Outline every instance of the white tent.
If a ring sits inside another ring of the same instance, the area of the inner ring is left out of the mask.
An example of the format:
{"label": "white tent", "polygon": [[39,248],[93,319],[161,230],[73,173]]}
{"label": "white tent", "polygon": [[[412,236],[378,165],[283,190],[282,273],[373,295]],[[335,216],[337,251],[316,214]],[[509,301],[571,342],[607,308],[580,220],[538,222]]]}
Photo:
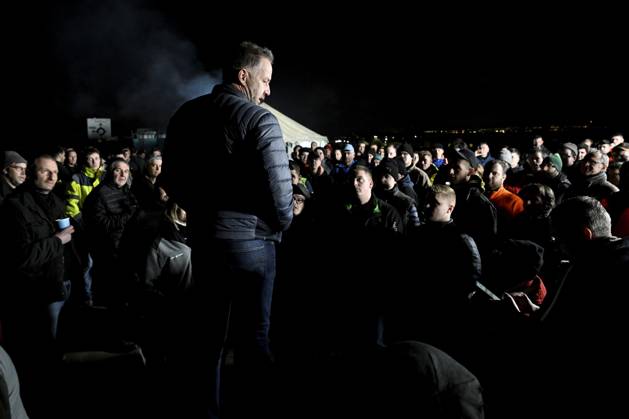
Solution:
{"label": "white tent", "polygon": [[288,146],[289,151],[294,146],[298,144],[306,147],[310,147],[312,141],[316,141],[320,147],[329,142],[326,136],[321,135],[300,124],[267,104],[263,103],[261,106],[269,110],[277,118],[281,128],[285,142]]}

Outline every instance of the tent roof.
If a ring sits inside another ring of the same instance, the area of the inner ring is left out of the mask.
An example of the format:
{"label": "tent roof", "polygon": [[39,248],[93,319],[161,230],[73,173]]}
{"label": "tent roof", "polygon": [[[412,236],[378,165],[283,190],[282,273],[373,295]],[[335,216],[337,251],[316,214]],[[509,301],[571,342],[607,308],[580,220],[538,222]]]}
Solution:
{"label": "tent roof", "polygon": [[326,144],[329,142],[327,137],[317,133],[314,131],[304,126],[265,103],[261,104],[261,106],[269,110],[278,119],[283,135],[285,143],[289,143],[292,145],[300,144],[310,146],[311,141],[315,141],[322,145]]}

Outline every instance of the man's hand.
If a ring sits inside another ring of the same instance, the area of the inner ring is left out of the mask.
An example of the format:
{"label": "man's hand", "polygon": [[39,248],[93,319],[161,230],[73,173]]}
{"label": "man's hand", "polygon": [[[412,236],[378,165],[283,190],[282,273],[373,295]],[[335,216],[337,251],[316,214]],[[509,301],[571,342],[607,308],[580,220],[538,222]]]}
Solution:
{"label": "man's hand", "polygon": [[163,202],[167,202],[169,199],[169,197],[165,191],[165,190],[160,187],[158,188],[160,199]]}
{"label": "man's hand", "polygon": [[527,316],[531,314],[540,309],[540,306],[534,304],[526,294],[522,292],[513,292],[511,293],[505,293],[503,298],[506,300],[510,300],[511,304],[515,307],[517,311]]}
{"label": "man's hand", "polygon": [[55,236],[59,238],[64,245],[69,242],[70,242],[72,238],[72,234],[74,233],[74,228],[75,227],[71,226],[56,233],[55,232]]}

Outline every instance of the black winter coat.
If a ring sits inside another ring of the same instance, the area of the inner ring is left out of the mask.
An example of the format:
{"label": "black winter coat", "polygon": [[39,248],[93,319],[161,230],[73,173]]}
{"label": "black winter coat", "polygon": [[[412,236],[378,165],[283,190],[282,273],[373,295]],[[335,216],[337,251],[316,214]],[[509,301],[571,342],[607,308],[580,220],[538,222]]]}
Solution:
{"label": "black winter coat", "polygon": [[108,257],[117,256],[118,248],[126,226],[137,210],[137,202],[127,185],[119,189],[112,183],[106,182],[97,186],[87,197],[83,209],[83,214],[90,247],[94,257]]}
{"label": "black winter coat", "polygon": [[40,206],[34,195],[38,193],[32,185],[24,185],[6,198],[0,211],[0,220],[2,235],[2,265],[3,275],[0,281],[3,297],[13,298],[25,298],[43,303],[65,300],[67,292],[63,284],[64,276],[64,247],[60,239],[54,236],[56,230],[55,219],[64,217],[64,203],[52,193],[48,196],[51,204],[47,212]]}

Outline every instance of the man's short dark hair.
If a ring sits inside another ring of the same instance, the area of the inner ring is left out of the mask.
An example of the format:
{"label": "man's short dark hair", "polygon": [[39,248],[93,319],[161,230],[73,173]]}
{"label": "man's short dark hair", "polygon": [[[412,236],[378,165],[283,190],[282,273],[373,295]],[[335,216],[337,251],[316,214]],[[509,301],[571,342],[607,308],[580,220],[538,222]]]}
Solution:
{"label": "man's short dark hair", "polygon": [[507,174],[507,172],[510,167],[510,165],[506,162],[502,160],[498,159],[496,159],[489,161],[486,165],[485,169],[485,173],[488,173],[493,167],[497,165],[501,166],[503,170],[503,174]]}
{"label": "man's short dark hair", "polygon": [[229,82],[236,81],[239,71],[244,68],[250,69],[257,66],[263,57],[269,59],[272,64],[274,60],[273,52],[269,49],[248,41],[240,42],[240,44],[230,56],[223,69],[223,75],[224,81]]}

